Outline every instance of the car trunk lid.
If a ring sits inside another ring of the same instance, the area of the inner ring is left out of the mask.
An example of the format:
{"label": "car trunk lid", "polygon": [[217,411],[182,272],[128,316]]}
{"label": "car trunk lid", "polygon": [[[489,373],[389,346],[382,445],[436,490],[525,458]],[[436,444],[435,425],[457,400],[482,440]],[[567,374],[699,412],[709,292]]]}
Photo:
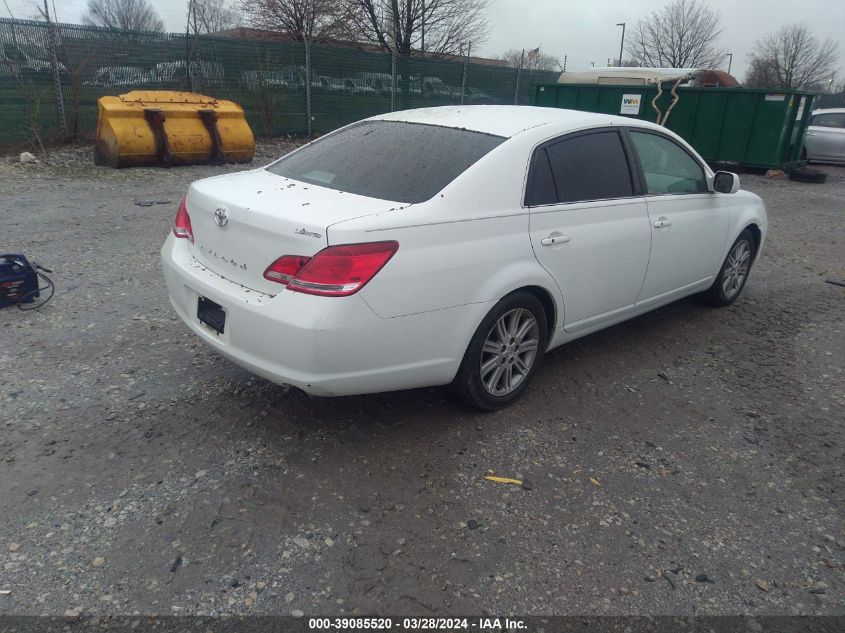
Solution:
{"label": "car trunk lid", "polygon": [[281,285],[264,278],[263,273],[269,265],[282,255],[312,256],[327,246],[326,228],[333,223],[396,208],[397,203],[343,192],[293,180],[260,169],[241,173],[214,177],[194,182],[188,191],[186,203],[193,230],[194,242],[190,247],[193,256],[209,269],[238,284],[257,291],[274,294],[283,289]]}

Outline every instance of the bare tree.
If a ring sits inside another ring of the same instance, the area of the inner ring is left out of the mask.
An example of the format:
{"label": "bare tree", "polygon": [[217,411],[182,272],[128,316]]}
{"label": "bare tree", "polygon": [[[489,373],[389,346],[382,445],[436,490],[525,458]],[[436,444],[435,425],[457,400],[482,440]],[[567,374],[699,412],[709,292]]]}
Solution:
{"label": "bare tree", "polygon": [[777,74],[771,61],[752,57],[748,69],[745,80],[745,86],[753,88],[778,88]]}
{"label": "bare tree", "polygon": [[149,0],[88,0],[87,10],[82,19],[84,24],[124,30],[141,31],[151,31],[164,32],[164,24],[158,13]]}
{"label": "bare tree", "polygon": [[189,27],[194,34],[214,33],[234,28],[240,25],[240,19],[238,14],[228,6],[225,0],[189,0]]}
{"label": "bare tree", "polygon": [[620,62],[619,58],[613,58],[611,62],[610,66],[615,67],[640,67],[640,65],[637,61],[630,59],[624,59]]}
{"label": "bare tree", "polygon": [[373,43],[385,50],[394,50],[399,56],[410,56],[411,52],[423,48],[423,36],[425,51],[437,55],[464,52],[486,41],[489,31],[486,11],[489,0],[344,0],[344,10],[340,17],[340,22],[351,39]]}
{"label": "bare tree", "polygon": [[769,85],[755,83],[761,87],[789,89],[827,90],[829,82],[835,75],[838,48],[836,43],[828,39],[821,43],[804,24],[795,24],[786,26],[771,34],[765,36],[755,43],[751,59],[751,68],[747,82],[751,86],[751,80],[759,81],[757,76],[751,77],[751,71],[758,72],[765,69],[766,73],[762,77]]}
{"label": "bare tree", "polygon": [[285,32],[294,36],[297,41],[316,41],[338,35],[337,18],[341,10],[341,0],[239,0],[238,7],[247,23],[253,27],[266,30]]}
{"label": "bare tree", "polygon": [[500,59],[504,60],[512,67],[519,67],[521,59],[522,61],[522,68],[526,70],[549,71],[559,71],[562,67],[559,58],[538,51],[534,54],[516,49],[509,49],[500,56]]}
{"label": "bare tree", "polygon": [[674,0],[635,24],[626,44],[626,51],[637,65],[647,67],[692,68],[696,67],[711,68],[718,66],[726,53],[717,46],[722,31],[720,14],[704,5],[700,0]]}

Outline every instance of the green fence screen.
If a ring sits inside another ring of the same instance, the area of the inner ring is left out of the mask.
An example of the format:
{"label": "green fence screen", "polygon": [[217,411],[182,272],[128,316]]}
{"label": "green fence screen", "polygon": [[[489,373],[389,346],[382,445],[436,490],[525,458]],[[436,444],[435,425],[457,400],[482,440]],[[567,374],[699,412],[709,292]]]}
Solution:
{"label": "green fence screen", "polygon": [[[69,138],[91,139],[96,131],[97,98],[138,89],[192,90],[241,104],[257,137],[307,133],[309,114],[306,85],[311,85],[310,119],[312,132],[323,133],[353,121],[387,111],[447,104],[529,104],[532,96],[532,84],[554,81],[558,73],[521,71],[508,67],[457,61],[441,61],[419,56],[405,57],[348,47],[310,46],[310,65],[304,44],[226,37],[122,31],[57,23],[51,32],[46,22],[0,19],[0,145],[60,141],[62,134],[59,103],[63,105]],[[58,73],[63,100],[58,97],[55,78]]]}

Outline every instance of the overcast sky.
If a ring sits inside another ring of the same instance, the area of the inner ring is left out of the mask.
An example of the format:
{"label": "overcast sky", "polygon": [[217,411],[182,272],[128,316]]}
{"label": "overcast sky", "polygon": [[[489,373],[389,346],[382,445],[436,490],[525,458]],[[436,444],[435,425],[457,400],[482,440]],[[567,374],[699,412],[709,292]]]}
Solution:
{"label": "overcast sky", "polygon": [[[541,51],[560,57],[568,56],[567,69],[587,68],[592,61],[598,66],[607,64],[607,60],[618,55],[621,30],[615,23],[626,22],[631,25],[638,19],[664,4],[660,1],[635,0],[490,0],[489,16],[491,27],[489,40],[477,53],[493,58],[509,48],[533,48],[541,45]],[[721,43],[726,50],[733,53],[732,73],[743,79],[754,40],[784,24],[800,21],[806,22],[821,39],[830,38],[839,44],[840,61],[839,82],[845,75],[845,0],[710,0],[709,6],[721,12],[724,28]],[[170,31],[182,31],[184,27],[188,0],[151,0]],[[48,0],[56,6],[59,22],[79,22],[87,0]],[[5,0],[16,17],[31,17],[35,12],[32,6],[35,0]],[[0,15],[5,15],[5,7],[0,0]]]}

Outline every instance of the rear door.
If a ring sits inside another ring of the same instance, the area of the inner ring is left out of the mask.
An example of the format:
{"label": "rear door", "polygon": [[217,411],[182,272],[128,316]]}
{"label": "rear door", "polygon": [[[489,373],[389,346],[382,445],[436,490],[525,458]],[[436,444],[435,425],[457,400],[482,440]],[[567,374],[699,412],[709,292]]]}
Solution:
{"label": "rear door", "polygon": [[845,160],[845,112],[829,112],[814,115],[807,130],[804,143],[809,159],[816,159]]}
{"label": "rear door", "polygon": [[718,271],[730,221],[729,211],[717,203],[719,195],[709,191],[705,169],[699,160],[672,138],[657,131],[631,128],[628,132],[638,160],[652,234],[649,269],[638,301],[645,301],[673,293],[714,276]]}
{"label": "rear door", "polygon": [[565,136],[538,147],[532,155],[525,203],[530,209],[529,229],[533,249],[539,262],[557,281],[564,299],[564,329],[575,332],[614,319],[635,303],[644,279],[648,263],[651,236],[646,205],[639,191],[638,180],[632,177],[628,149],[618,129],[602,128]]}

